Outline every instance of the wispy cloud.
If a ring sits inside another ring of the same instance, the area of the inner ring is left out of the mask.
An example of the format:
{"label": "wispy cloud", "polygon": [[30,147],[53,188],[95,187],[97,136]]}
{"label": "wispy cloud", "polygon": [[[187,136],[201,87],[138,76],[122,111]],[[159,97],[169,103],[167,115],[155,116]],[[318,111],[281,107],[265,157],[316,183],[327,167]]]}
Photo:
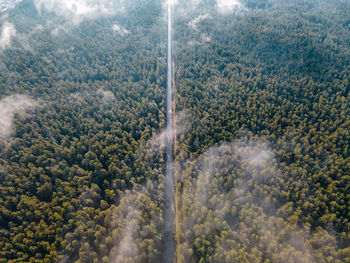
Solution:
{"label": "wispy cloud", "polygon": [[[177,139],[177,141],[182,141],[186,136],[192,123],[191,122],[191,115],[189,112],[185,111],[180,111],[182,112],[177,112],[174,116],[174,132]],[[164,152],[166,148],[166,142],[168,131],[166,127],[164,130],[163,130],[159,133],[155,134],[147,144],[147,152]]]}
{"label": "wispy cloud", "polygon": [[13,131],[13,124],[14,118],[16,114],[22,114],[29,110],[34,108],[37,104],[35,101],[23,95],[13,95],[4,98],[0,100],[0,138],[7,139],[12,135]]}
{"label": "wispy cloud", "polygon": [[6,22],[2,25],[0,39],[0,49],[4,49],[10,46],[12,40],[16,35],[16,30],[15,26],[12,23]]}
{"label": "wispy cloud", "polygon": [[208,35],[204,33],[203,32],[200,36],[200,37],[202,41],[202,42],[206,43],[211,41],[211,37]]}
{"label": "wispy cloud", "polygon": [[241,1],[237,0],[216,0],[211,2],[208,7],[208,2],[207,2],[203,0],[172,0],[173,5],[178,9],[177,15],[180,15],[178,14],[179,12],[181,17],[183,15],[187,16],[190,12],[195,12],[199,10],[204,10],[201,8],[214,8],[220,13],[225,15],[226,14],[235,13],[233,12],[240,11],[246,9],[244,5]]}
{"label": "wispy cloud", "polygon": [[212,147],[205,152],[195,160],[191,160],[183,165],[182,179],[183,184],[180,210],[181,244],[179,248],[184,261],[191,258],[194,252],[193,248],[199,240],[216,237],[220,245],[213,247],[213,258],[207,258],[208,261],[225,262],[228,256],[233,257],[239,256],[239,244],[245,244],[246,246],[265,253],[267,258],[274,258],[279,262],[314,262],[315,249],[310,244],[309,240],[315,240],[317,247],[325,239],[332,247],[336,246],[330,242],[328,232],[318,230],[317,235],[310,233],[307,229],[299,227],[289,215],[280,216],[287,210],[265,190],[265,186],[270,185],[282,176],[278,166],[278,162],[273,151],[266,142],[258,139],[252,140],[241,140]]}
{"label": "wispy cloud", "polygon": [[212,17],[208,14],[206,14],[198,16],[191,20],[188,24],[189,27],[196,31],[198,30],[198,27],[197,27],[200,22],[207,19],[211,18]]}
{"label": "wispy cloud", "polygon": [[141,219],[140,202],[144,197],[143,193],[130,191],[126,191],[125,196],[121,200],[120,204],[117,208],[114,215],[114,219],[115,223],[119,225],[123,224],[124,226],[122,231],[118,237],[115,237],[116,241],[116,246],[112,252],[114,254],[114,258],[115,262],[123,262],[129,258],[135,258],[139,253],[139,248],[137,244],[137,233]]}
{"label": "wispy cloud", "polygon": [[242,9],[243,8],[243,4],[240,1],[236,0],[216,0],[216,4],[217,8],[218,11],[223,14],[227,14],[232,12],[236,10]]}
{"label": "wispy cloud", "polygon": [[153,183],[149,181],[142,187],[135,186],[134,189],[125,191],[121,196],[118,206],[112,206],[110,218],[111,222],[111,233],[113,241],[113,247],[109,255],[110,262],[120,263],[125,262],[159,262],[160,256],[162,235],[161,231],[163,223],[162,216],[162,209],[158,207],[156,200],[160,197],[154,191],[158,188]]}
{"label": "wispy cloud", "polygon": [[29,32],[25,34],[18,34],[16,35],[16,39],[22,47],[23,48],[28,51],[33,51],[35,44],[32,43],[33,37],[35,35],[38,33],[43,31],[44,30],[44,26],[42,25],[37,25]]}
{"label": "wispy cloud", "polygon": [[57,15],[65,18],[75,24],[79,23],[85,18],[89,18],[91,19],[107,15],[112,15],[116,13],[124,10],[124,0],[115,1],[109,0],[35,0],[36,7],[40,12],[44,9]]}
{"label": "wispy cloud", "polygon": [[112,26],[112,30],[119,34],[119,35],[124,36],[130,34],[130,33],[131,32],[122,26],[117,25],[119,24],[115,24]]}

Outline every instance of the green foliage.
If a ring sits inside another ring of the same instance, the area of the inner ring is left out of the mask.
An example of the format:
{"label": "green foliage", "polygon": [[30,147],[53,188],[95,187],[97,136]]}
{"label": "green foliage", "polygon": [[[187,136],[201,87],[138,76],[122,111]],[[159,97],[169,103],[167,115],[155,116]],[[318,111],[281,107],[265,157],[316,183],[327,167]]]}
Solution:
{"label": "green foliage", "polygon": [[[187,24],[195,17],[176,13],[174,22],[175,110],[177,117],[184,113],[184,120],[176,118],[178,135],[175,148],[179,223],[177,235],[181,262],[350,262],[349,239],[350,132],[349,4],[345,1],[324,0],[320,1],[267,1],[247,0],[241,1],[250,11],[228,15],[218,15],[213,6],[216,1],[201,2],[201,8],[192,12],[199,15],[207,11],[209,15],[198,23],[196,31]],[[24,1],[4,18],[15,24],[18,36],[10,48],[0,51],[0,98],[15,94],[25,94],[41,104],[31,114],[15,114],[14,119],[14,135],[7,141],[0,139],[0,262],[162,262],[164,191],[163,177],[164,159],[163,152],[154,146],[155,138],[165,126],[166,92],[166,28],[161,1],[127,1],[126,13],[116,16],[82,20],[80,24],[62,28],[69,25],[53,14],[38,13],[32,1]],[[112,30],[114,24],[122,25],[131,32],[122,36]]]}
{"label": "green foliage", "polygon": [[[314,3],[310,1],[290,2],[272,1],[267,5],[258,5],[256,1],[247,1],[252,9],[249,13],[236,16],[226,16],[203,19],[196,28],[210,35],[211,42],[193,43],[197,36],[196,32],[192,33],[186,19],[180,20],[175,26],[177,49],[175,61],[177,68],[175,80],[177,91],[175,96],[177,111],[191,112],[191,122],[185,136],[178,136],[176,155],[179,172],[178,190],[180,227],[178,231],[181,255],[184,262],[345,262],[350,260],[346,252],[349,246],[349,191],[350,145],[349,30],[343,25],[345,17],[349,15],[349,4],[326,1]],[[254,162],[257,157],[271,156],[258,167]]]}
{"label": "green foliage", "polygon": [[[0,54],[2,69],[0,73],[0,98],[16,93],[29,95],[41,104],[31,115],[15,115],[15,132],[9,143],[1,141],[0,218],[1,231],[0,240],[0,262],[56,262],[61,259],[65,262],[111,262],[120,238],[116,233],[122,229],[122,225],[116,225],[113,215],[121,204],[123,192],[138,185],[146,185],[150,182],[160,186],[163,162],[161,153],[147,150],[147,143],[163,128],[165,121],[165,51],[162,44],[166,35],[165,29],[157,22],[160,15],[160,7],[154,10],[155,1],[144,7],[144,11],[151,14],[135,24],[129,23],[133,18],[134,12],[124,17],[87,20],[53,34],[54,27],[48,24],[30,37],[30,33],[36,25],[48,19],[36,13],[34,6],[28,1],[24,1],[8,17],[15,23],[19,34],[26,35],[33,50],[26,50],[18,43]],[[157,262],[161,254],[162,222],[154,221],[150,214],[161,214],[162,192],[156,194],[147,189],[141,200],[146,203],[140,206],[139,225],[149,229],[147,235],[134,236],[141,254],[139,260],[143,262]],[[122,36],[112,30],[113,23],[123,24],[133,33]],[[51,14],[53,23],[57,23],[59,19]],[[152,194],[153,199],[143,200]]]}

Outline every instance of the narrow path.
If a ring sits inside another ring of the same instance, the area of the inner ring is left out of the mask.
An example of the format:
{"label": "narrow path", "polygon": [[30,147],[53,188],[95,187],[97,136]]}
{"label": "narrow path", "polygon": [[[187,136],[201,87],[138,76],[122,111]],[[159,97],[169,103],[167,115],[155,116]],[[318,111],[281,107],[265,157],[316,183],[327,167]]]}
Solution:
{"label": "narrow path", "polygon": [[168,43],[167,66],[167,125],[166,132],[167,136],[166,141],[166,164],[165,187],[166,208],[165,211],[165,237],[164,251],[163,255],[164,257],[163,262],[168,263],[175,263],[175,246],[174,223],[175,212],[174,203],[174,174],[173,151],[174,128],[173,125],[172,98],[173,97],[172,90],[172,29],[171,6],[171,0],[168,0]]}

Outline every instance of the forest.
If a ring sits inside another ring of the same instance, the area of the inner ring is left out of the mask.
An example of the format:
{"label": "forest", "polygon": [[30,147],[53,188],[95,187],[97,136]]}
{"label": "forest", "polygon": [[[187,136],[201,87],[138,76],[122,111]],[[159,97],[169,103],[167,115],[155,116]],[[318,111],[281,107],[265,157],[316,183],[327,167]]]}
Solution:
{"label": "forest", "polygon": [[[175,127],[174,153],[176,262],[299,263],[350,263],[350,2],[346,0],[291,1],[279,0],[178,0],[173,3],[173,54],[174,90],[173,107]],[[164,0],[96,1],[21,0],[12,7],[0,12],[0,262],[51,262],[68,263],[163,262],[164,243],[167,237],[164,231],[165,189],[164,185],[165,161],[167,30],[166,8]]]}

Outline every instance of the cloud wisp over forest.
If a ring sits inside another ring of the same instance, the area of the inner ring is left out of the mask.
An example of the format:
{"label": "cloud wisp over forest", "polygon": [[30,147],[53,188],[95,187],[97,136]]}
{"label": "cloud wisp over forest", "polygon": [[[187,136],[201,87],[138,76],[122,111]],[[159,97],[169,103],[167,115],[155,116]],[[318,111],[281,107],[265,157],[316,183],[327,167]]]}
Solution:
{"label": "cloud wisp over forest", "polygon": [[173,0],[172,2],[173,6],[179,11],[177,11],[178,15],[182,16],[183,14],[187,15],[194,11],[198,12],[203,12],[203,9],[213,10],[213,7],[219,14],[226,15],[231,14],[237,11],[240,11],[245,9],[245,5],[241,2],[238,0],[216,0],[210,3],[206,1],[202,0],[191,0],[187,1],[181,0]]}
{"label": "cloud wisp over forest", "polygon": [[[274,258],[273,253],[281,252],[279,260],[285,262],[291,259],[295,262],[312,262],[312,247],[306,240],[311,238],[311,234],[306,230],[283,219],[280,215],[282,209],[278,209],[281,205],[278,200],[271,199],[271,194],[263,190],[279,178],[278,163],[271,148],[265,143],[255,139],[248,141],[238,141],[212,147],[197,158],[184,165],[185,169],[181,173],[180,181],[184,182],[181,191],[179,217],[181,234],[179,248],[183,262],[196,262],[196,257],[192,248],[198,249],[206,244],[213,237],[220,241],[220,245],[211,244],[212,250],[208,258],[214,262],[228,262],[229,258],[238,257],[232,253],[234,247],[237,251],[242,244],[252,248],[260,246],[262,241],[267,250],[268,256]],[[237,237],[235,233],[241,233]],[[324,232],[325,238],[329,238]]]}
{"label": "cloud wisp over forest", "polygon": [[[173,108],[168,110],[166,96],[167,74],[167,2],[163,0],[23,0],[0,14],[0,240],[0,263],[11,262],[163,262],[167,232],[165,211],[169,208],[175,212],[177,255],[180,262],[244,262],[341,263],[349,260],[349,217],[347,213],[349,178],[349,37],[349,2],[345,0],[294,1],[272,0],[173,0],[173,77]],[[171,129],[166,128],[168,111],[174,120],[174,169],[176,184],[170,187],[165,186],[167,135]],[[165,188],[175,191],[174,206],[170,205],[165,195]]]}
{"label": "cloud wisp over forest", "polygon": [[3,24],[0,31],[0,50],[3,50],[11,45],[12,38],[13,39],[16,35],[16,29],[14,25],[14,24],[11,23],[6,21]]}
{"label": "cloud wisp over forest", "polygon": [[84,18],[91,19],[96,18],[104,16],[110,16],[120,12],[124,12],[124,0],[103,0],[99,1],[95,0],[35,0],[35,5],[39,12],[41,12],[44,10],[55,13],[57,15],[65,18],[70,21],[74,24],[79,24]]}
{"label": "cloud wisp over forest", "polygon": [[15,116],[18,114],[23,114],[30,110],[35,108],[39,104],[32,99],[26,96],[22,95],[13,95],[1,99],[0,102],[0,138],[7,139],[13,134],[14,130],[13,124]]}
{"label": "cloud wisp over forest", "polygon": [[216,6],[218,11],[223,14],[227,14],[232,12],[236,10],[240,10],[244,8],[242,3],[238,0],[217,0],[216,2]]}

